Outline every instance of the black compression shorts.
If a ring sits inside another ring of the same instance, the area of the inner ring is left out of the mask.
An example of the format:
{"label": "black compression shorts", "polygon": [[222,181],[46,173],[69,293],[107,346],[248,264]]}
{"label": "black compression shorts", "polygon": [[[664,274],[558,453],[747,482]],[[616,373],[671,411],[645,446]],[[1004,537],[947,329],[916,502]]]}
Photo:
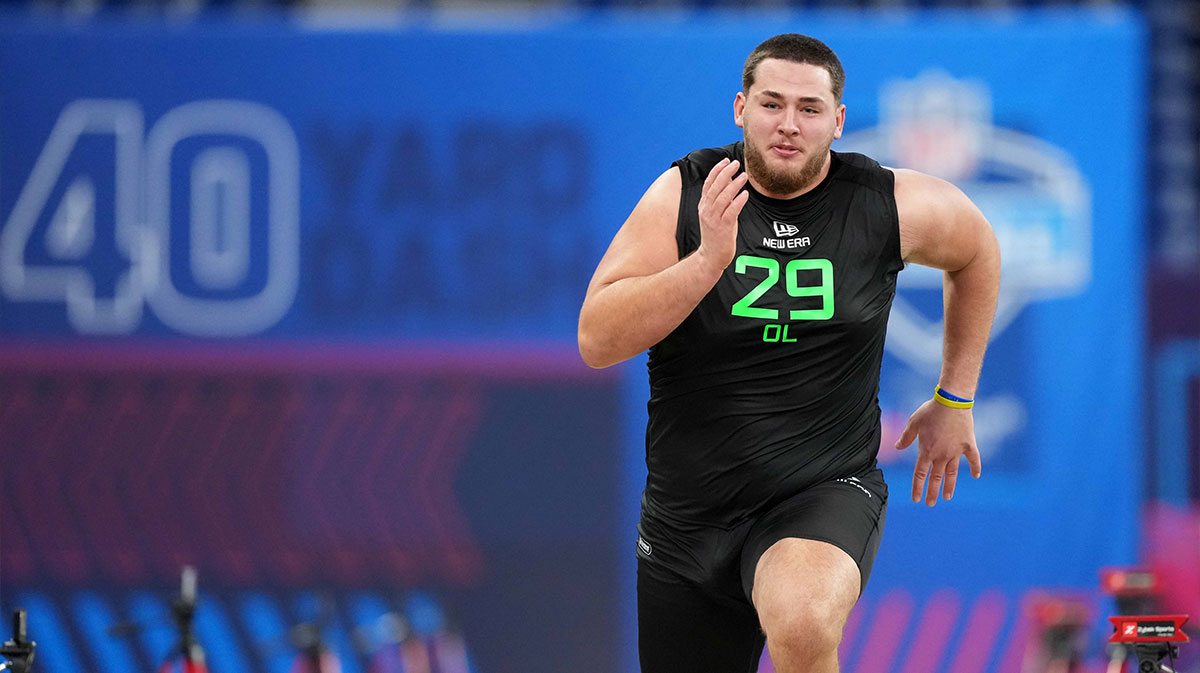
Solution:
{"label": "black compression shorts", "polygon": [[662,522],[644,511],[638,527],[638,594],[639,650],[643,673],[661,673],[698,670],[726,673],[755,672],[764,641],[751,600],[755,570],[759,557],[776,541],[791,537],[824,541],[843,549],[860,567],[860,590],[866,586],[879,544],[886,513],[887,489],[880,470],[873,469],[861,475],[821,483],[782,502],[758,516],[729,529]]}

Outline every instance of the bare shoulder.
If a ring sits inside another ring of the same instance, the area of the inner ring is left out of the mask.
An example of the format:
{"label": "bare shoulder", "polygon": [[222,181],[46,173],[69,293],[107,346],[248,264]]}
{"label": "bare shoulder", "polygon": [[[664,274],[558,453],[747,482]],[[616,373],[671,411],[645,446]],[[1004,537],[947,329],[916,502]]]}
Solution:
{"label": "bare shoulder", "polygon": [[660,175],[647,189],[615,236],[596,270],[589,287],[589,292],[627,277],[644,276],[659,272],[678,261],[678,247],[676,241],[676,231],[682,186],[681,171],[676,167],[671,167]]}
{"label": "bare shoulder", "polygon": [[672,240],[674,236],[675,223],[677,219],[682,188],[682,180],[680,168],[672,166],[661,174],[646,190],[626,222],[626,226],[648,225],[653,226],[661,224],[665,218],[669,218]]}
{"label": "bare shoulder", "polygon": [[906,224],[920,226],[931,221],[937,222],[953,216],[958,209],[973,207],[970,201],[958,187],[943,179],[909,169],[893,169],[895,180],[894,192],[902,230]]}
{"label": "bare shoulder", "polygon": [[901,244],[901,255],[904,260],[944,269],[953,269],[957,267],[966,245],[974,238],[991,232],[985,218],[975,205],[957,186],[943,179],[912,170],[892,168],[895,178],[894,192],[899,220]]}
{"label": "bare shoulder", "polygon": [[919,198],[925,196],[959,191],[953,184],[945,180],[915,170],[889,167],[895,176],[895,190],[898,200],[902,196],[906,198]]}

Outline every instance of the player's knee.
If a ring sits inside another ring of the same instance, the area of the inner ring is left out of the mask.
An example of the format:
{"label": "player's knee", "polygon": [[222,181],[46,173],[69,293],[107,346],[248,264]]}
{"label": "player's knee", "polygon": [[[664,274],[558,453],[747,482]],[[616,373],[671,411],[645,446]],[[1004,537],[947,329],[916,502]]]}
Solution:
{"label": "player's knee", "polygon": [[810,603],[803,605],[794,605],[778,611],[769,619],[763,619],[762,624],[771,652],[786,653],[792,660],[822,659],[836,652],[842,636],[843,619],[836,611],[818,603]]}

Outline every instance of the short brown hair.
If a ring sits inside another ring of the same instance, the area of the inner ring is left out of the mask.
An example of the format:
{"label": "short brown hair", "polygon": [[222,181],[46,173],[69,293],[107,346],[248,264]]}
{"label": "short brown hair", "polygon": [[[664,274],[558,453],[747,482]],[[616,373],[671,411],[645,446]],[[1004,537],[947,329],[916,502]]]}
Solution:
{"label": "short brown hair", "polygon": [[844,70],[836,54],[826,44],[814,38],[798,34],[781,34],[770,38],[760,44],[751,52],[746,61],[743,72],[743,92],[748,93],[755,80],[756,69],[763,60],[773,58],[823,67],[830,73],[833,94],[837,103],[841,102],[845,79]]}

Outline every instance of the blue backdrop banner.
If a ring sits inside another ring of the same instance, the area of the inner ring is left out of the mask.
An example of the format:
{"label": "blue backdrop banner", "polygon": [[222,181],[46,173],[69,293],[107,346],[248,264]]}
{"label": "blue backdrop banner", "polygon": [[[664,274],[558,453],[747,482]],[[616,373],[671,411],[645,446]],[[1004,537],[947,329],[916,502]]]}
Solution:
{"label": "blue backdrop banner", "polygon": [[[644,473],[645,371],[637,362],[617,369],[625,381],[583,370],[572,354],[578,311],[591,270],[646,186],[675,159],[694,149],[740,140],[731,112],[746,54],[765,37],[790,30],[818,36],[838,52],[846,68],[846,136],[833,147],[950,179],[974,199],[995,227],[1004,253],[1004,281],[975,413],[984,478],[961,482],[954,501],[929,510],[908,501],[913,454],[891,448],[910,412],[931,395],[941,358],[941,274],[914,266],[903,271],[891,321],[880,396],[885,432],[880,455],[893,495],[877,569],[846,634],[846,671],[1012,671],[1028,646],[1026,610],[1040,590],[1081,595],[1095,607],[1098,567],[1135,561],[1141,467],[1142,157],[1145,98],[1142,25],[1132,12],[981,15],[913,13],[877,18],[830,14],[585,14],[533,24],[424,14],[394,27],[365,29],[311,16],[235,22],[227,16],[171,25],[104,18],[66,26],[9,14],[0,17],[0,338],[4,368],[22,384],[5,395],[32,406],[47,388],[110,400],[212,399],[201,374],[214,361],[217,396],[281,385],[270,400],[378,400],[394,389],[419,402],[425,391],[465,385],[485,432],[461,438],[463,471],[441,475],[444,496],[474,546],[441,550],[466,565],[438,565],[397,584],[379,573],[304,575],[270,584],[285,604],[320,580],[344,592],[385,591],[374,614],[429,586],[468,628],[477,670],[634,670],[632,587],[636,509]],[[35,602],[65,649],[105,621],[96,605],[145,597],[80,595],[96,583],[134,592],[142,565],[39,566],[5,538],[5,550],[25,572],[4,585]],[[581,536],[571,518],[504,504],[552,483],[562,498],[597,491],[578,513],[605,535]],[[546,578],[557,558],[573,570],[541,614],[520,612],[524,558]],[[215,566],[229,609],[283,623],[259,598],[254,578]],[[322,443],[295,438],[277,458],[296,467],[278,493],[310,493]],[[586,486],[589,470],[563,470],[554,457],[620,437],[601,489]],[[4,450],[21,456],[64,441],[10,417]],[[557,640],[545,669],[514,622],[494,629],[506,617]],[[433,416],[416,413],[381,427],[408,438]],[[321,358],[349,365],[325,398]],[[501,521],[508,511],[535,532],[512,544]],[[327,504],[307,502],[289,511],[300,520],[327,518]],[[338,542],[354,517],[339,509],[325,539]],[[84,374],[44,373],[55,361],[74,362]],[[63,649],[58,670],[68,670],[88,656]],[[249,653],[245,671],[276,666]],[[361,603],[345,592],[342,615]],[[295,354],[297,384],[282,353]],[[965,645],[975,628],[994,634]],[[21,536],[62,533],[33,526]],[[232,456],[243,446],[220,434]],[[374,462],[356,464],[369,482]]]}

